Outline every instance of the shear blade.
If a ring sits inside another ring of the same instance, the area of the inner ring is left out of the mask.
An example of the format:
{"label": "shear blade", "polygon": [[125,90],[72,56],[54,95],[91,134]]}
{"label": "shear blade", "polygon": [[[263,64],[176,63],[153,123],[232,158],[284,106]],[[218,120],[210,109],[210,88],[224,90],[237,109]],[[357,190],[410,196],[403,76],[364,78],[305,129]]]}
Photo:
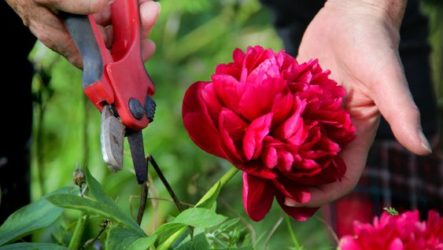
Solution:
{"label": "shear blade", "polygon": [[139,132],[132,132],[127,135],[131,153],[132,158],[135,172],[137,180],[139,184],[143,184],[147,179],[147,167],[144,150],[143,138],[142,131],[137,131]]}
{"label": "shear blade", "polygon": [[105,106],[102,111],[101,120],[101,134],[100,136],[103,159],[112,171],[117,171],[122,169],[123,163],[123,152],[124,138],[125,128],[118,119],[112,113],[109,106]]}

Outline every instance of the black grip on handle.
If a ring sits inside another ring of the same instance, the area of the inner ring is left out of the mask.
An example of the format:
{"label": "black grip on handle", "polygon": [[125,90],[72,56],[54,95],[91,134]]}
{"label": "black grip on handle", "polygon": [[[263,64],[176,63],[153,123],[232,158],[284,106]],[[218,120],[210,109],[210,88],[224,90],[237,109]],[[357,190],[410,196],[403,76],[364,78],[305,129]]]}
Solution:
{"label": "black grip on handle", "polygon": [[78,15],[66,13],[63,13],[64,21],[67,28],[81,54],[83,63],[83,88],[85,88],[89,85],[101,79],[103,72],[103,62],[101,54],[95,37],[90,24],[87,16],[83,15]]}

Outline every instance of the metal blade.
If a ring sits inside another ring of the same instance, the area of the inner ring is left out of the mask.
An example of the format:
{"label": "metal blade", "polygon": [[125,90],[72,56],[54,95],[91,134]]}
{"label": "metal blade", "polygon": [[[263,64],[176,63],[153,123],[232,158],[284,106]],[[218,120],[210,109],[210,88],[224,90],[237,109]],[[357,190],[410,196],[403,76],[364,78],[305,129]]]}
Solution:
{"label": "metal blade", "polygon": [[139,132],[132,132],[127,135],[130,148],[132,158],[135,172],[136,174],[137,180],[139,184],[143,184],[147,179],[147,165],[144,150],[143,138],[142,131],[137,131]]}
{"label": "metal blade", "polygon": [[107,164],[109,168],[113,171],[117,171],[122,169],[123,161],[123,152],[124,138],[125,128],[118,119],[111,113],[110,106],[106,105],[102,110],[101,121],[101,134],[100,136],[103,159]]}

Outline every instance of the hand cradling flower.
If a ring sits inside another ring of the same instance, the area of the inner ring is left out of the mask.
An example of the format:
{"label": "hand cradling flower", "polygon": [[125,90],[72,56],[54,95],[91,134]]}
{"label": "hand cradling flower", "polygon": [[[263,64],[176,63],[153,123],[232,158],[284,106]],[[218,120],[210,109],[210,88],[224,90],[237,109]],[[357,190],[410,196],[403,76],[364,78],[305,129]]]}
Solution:
{"label": "hand cradling flower", "polygon": [[205,151],[228,160],[236,167],[243,171],[243,199],[245,211],[254,220],[259,221],[267,214],[275,197],[284,211],[295,219],[304,220],[313,215],[318,208],[294,207],[294,204],[303,204],[311,199],[307,188],[339,181],[346,171],[345,163],[339,155],[342,150],[354,137],[355,129],[351,122],[351,118],[342,105],[345,94],[345,89],[329,78],[329,71],[323,71],[316,60],[300,64],[294,58],[282,51],[277,53],[259,46],[249,47],[245,53],[238,49],[233,52],[233,62],[218,65],[209,82],[195,82],[186,92],[183,103],[183,119],[185,127],[193,141]]}

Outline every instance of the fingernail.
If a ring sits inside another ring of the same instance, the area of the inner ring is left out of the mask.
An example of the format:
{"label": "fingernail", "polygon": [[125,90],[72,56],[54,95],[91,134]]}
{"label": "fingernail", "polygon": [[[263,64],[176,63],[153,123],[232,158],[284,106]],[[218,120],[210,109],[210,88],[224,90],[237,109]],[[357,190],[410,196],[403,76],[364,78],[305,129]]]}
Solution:
{"label": "fingernail", "polygon": [[299,203],[293,199],[291,198],[286,197],[284,203],[286,206],[291,207],[296,207],[300,205],[300,203]]}
{"label": "fingernail", "polygon": [[158,2],[154,2],[155,6],[156,4],[160,12],[161,8],[161,4]]}
{"label": "fingernail", "polygon": [[421,141],[421,145],[428,153],[432,153],[432,150],[429,142],[426,137],[423,133],[424,132],[420,131],[419,134]]}

